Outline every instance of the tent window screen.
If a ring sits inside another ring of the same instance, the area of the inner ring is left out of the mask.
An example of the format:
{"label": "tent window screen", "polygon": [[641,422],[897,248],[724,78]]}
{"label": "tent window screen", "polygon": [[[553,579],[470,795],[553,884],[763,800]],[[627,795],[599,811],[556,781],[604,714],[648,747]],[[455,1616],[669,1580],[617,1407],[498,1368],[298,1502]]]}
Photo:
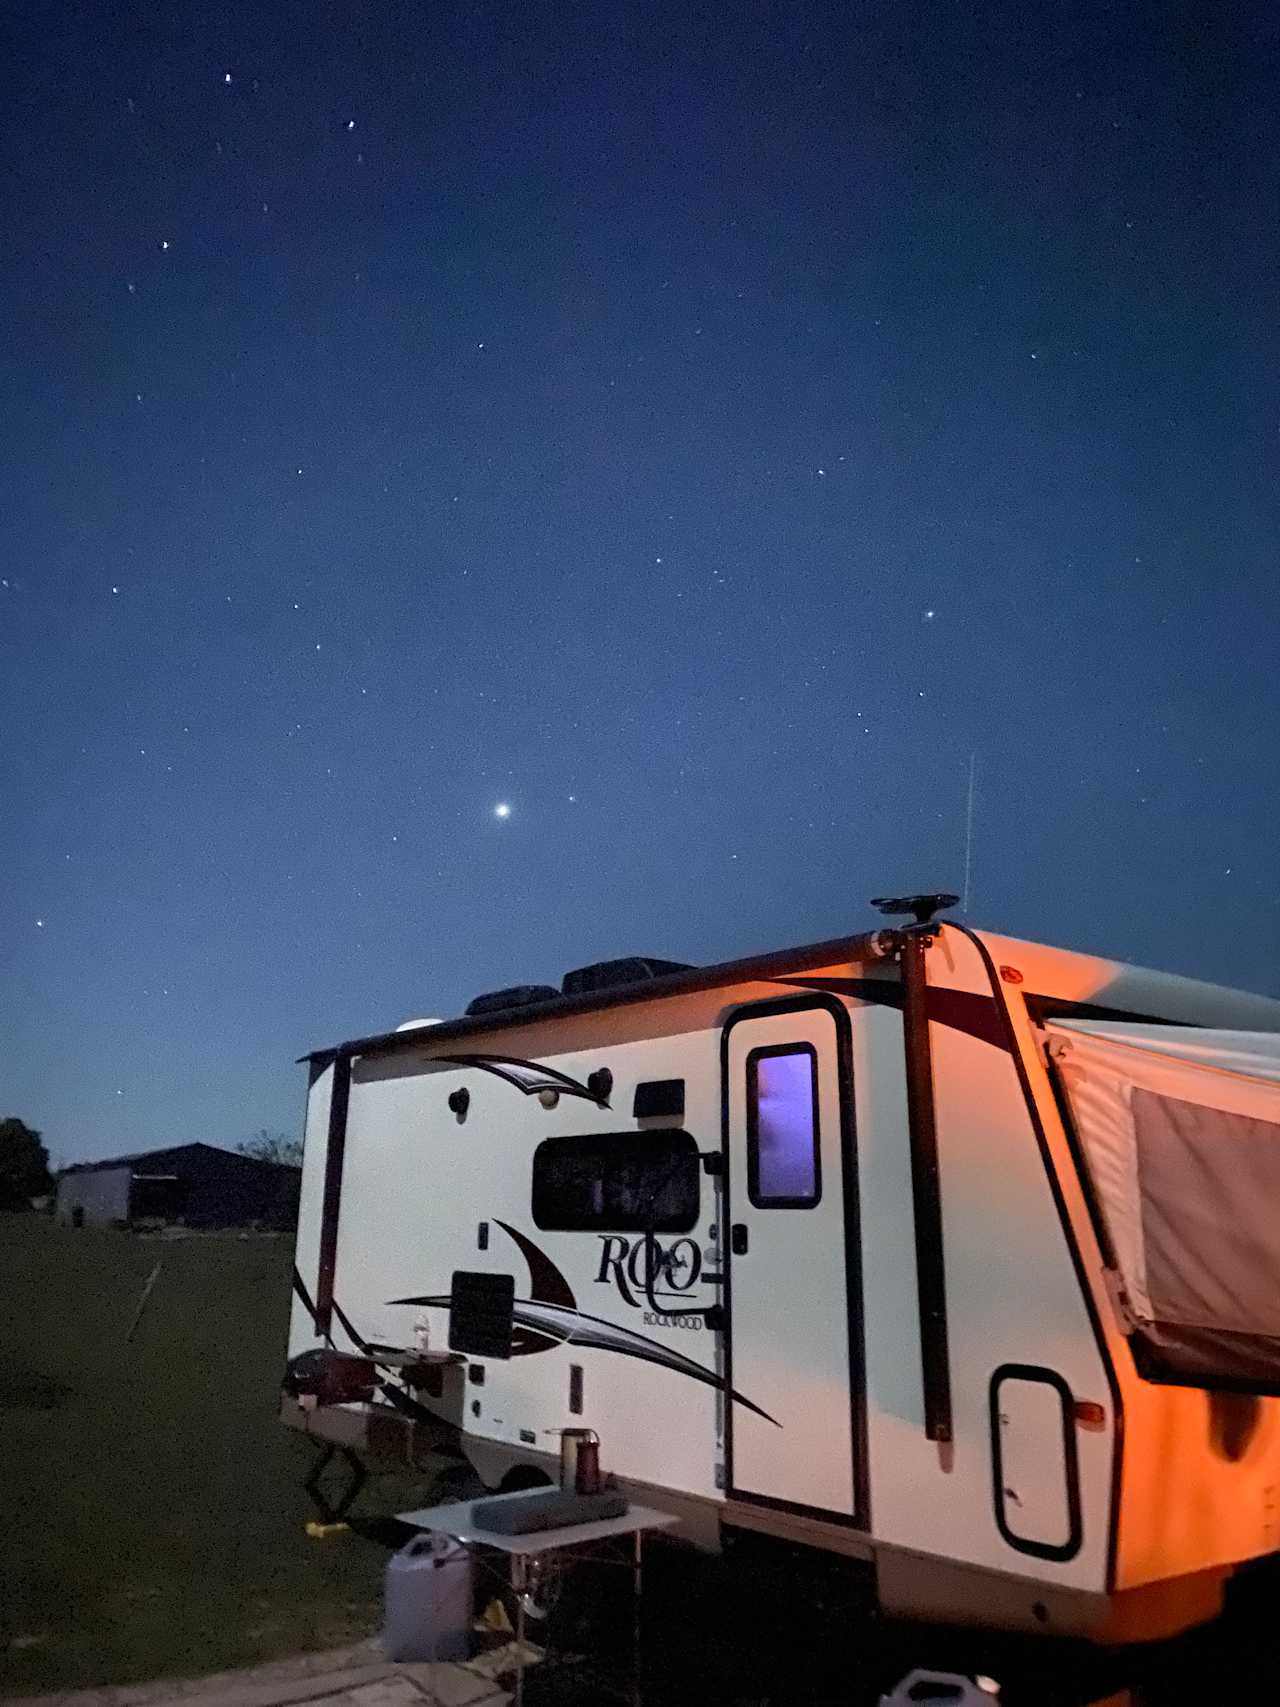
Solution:
{"label": "tent window screen", "polygon": [[1280,1034],[1073,1020],[1049,1024],[1050,1056],[1070,1114],[1098,1219],[1104,1227],[1138,1369],[1149,1379],[1212,1387],[1226,1384],[1261,1393],[1280,1394],[1280,1128]]}
{"label": "tent window screen", "polygon": [[561,1137],[544,1140],[533,1157],[532,1210],[535,1225],[544,1230],[619,1232],[688,1232],[696,1225],[699,1211],[700,1161],[695,1139],[682,1129]]}
{"label": "tent window screen", "polygon": [[1280,1125],[1134,1089],[1132,1107],[1137,1145],[1147,1289],[1156,1321],[1266,1335],[1280,1334],[1280,1235],[1276,1222],[1276,1205],[1280,1203]]}
{"label": "tent window screen", "polygon": [[810,1044],[771,1046],[751,1051],[747,1061],[747,1126],[748,1196],[751,1203],[758,1208],[812,1208],[820,1201],[821,1189],[816,1051]]}

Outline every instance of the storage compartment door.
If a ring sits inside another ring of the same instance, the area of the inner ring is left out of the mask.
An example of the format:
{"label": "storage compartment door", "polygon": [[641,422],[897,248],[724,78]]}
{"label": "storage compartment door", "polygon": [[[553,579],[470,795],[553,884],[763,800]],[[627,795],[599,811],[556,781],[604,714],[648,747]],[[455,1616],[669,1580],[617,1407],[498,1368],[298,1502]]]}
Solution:
{"label": "storage compartment door", "polygon": [[993,1487],[997,1524],[1006,1542],[1020,1552],[1051,1559],[1068,1559],[1078,1550],[1082,1536],[1073,1404],[1066,1382],[1054,1372],[1034,1366],[1005,1365],[993,1375],[990,1392]]}

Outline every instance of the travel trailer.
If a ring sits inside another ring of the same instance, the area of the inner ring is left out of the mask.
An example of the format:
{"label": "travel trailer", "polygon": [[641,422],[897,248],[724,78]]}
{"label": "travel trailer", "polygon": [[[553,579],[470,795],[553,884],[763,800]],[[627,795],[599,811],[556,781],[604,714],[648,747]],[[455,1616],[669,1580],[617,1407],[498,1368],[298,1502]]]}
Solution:
{"label": "travel trailer", "polygon": [[425,1021],[313,1052],[284,1420],[362,1455],[400,1434],[408,1452],[451,1443],[489,1488],[555,1479],[559,1432],[584,1426],[599,1434],[601,1464],[640,1500],[675,1511],[696,1540],[753,1532],[863,1562],[887,1611],[1116,1641],[1161,1637],[1213,1616],[1234,1570],[1280,1548],[1280,1001],[985,932],[939,918],[954,897],[918,896],[878,904],[896,922],[863,934],[705,968],[629,959],[480,998],[456,1021]]}

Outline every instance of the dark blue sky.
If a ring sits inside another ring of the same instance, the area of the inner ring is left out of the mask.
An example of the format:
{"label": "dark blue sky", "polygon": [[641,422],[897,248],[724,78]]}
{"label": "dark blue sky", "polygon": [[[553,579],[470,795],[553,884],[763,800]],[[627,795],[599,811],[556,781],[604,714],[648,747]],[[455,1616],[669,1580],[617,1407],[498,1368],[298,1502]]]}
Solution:
{"label": "dark blue sky", "polygon": [[1280,994],[1277,881],[1277,323],[1280,34],[1274,7],[955,5],[241,4],[200,7],[30,6],[7,41],[0,628],[5,904],[0,922],[0,1112],[24,1116],[63,1160],[191,1137],[222,1144],[300,1121],[303,1048],[460,1006],[474,992],[629,951],[705,961],[864,927],[872,893],[962,883],[967,767],[978,754],[971,918],[992,926]]}

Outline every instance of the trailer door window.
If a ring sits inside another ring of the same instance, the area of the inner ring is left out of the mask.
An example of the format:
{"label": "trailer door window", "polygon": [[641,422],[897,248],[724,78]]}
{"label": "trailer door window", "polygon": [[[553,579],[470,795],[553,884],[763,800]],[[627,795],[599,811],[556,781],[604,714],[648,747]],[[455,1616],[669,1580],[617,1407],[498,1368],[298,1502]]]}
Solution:
{"label": "trailer door window", "polygon": [[555,1137],[540,1142],[533,1156],[532,1212],[535,1225],[544,1230],[611,1232],[688,1232],[696,1226],[699,1212],[700,1161],[696,1142],[687,1131],[668,1130]]}
{"label": "trailer door window", "polygon": [[747,1059],[747,1152],[749,1201],[758,1208],[813,1208],[821,1197],[817,1067],[816,1052],[811,1044],[768,1046],[752,1050]]}

